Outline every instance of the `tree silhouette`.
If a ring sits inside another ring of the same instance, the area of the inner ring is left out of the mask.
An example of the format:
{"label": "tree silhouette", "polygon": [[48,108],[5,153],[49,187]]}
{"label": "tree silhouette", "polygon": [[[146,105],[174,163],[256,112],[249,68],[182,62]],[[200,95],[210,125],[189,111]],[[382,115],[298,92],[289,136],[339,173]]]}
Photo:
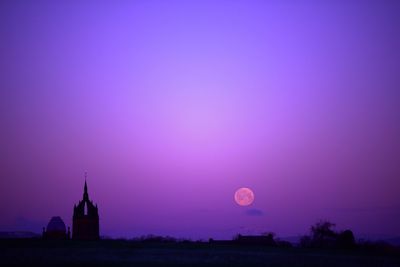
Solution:
{"label": "tree silhouette", "polygon": [[356,245],[354,236],[352,230],[347,230],[340,232],[336,232],[332,229],[335,227],[335,224],[325,220],[326,221],[321,221],[310,227],[310,236],[303,236],[300,241],[300,245],[303,247],[331,248],[342,248],[347,249],[354,248]]}
{"label": "tree silhouette", "polygon": [[315,242],[319,243],[323,243],[329,240],[335,239],[338,235],[331,229],[336,225],[328,221],[321,221],[312,226],[311,228],[312,240]]}

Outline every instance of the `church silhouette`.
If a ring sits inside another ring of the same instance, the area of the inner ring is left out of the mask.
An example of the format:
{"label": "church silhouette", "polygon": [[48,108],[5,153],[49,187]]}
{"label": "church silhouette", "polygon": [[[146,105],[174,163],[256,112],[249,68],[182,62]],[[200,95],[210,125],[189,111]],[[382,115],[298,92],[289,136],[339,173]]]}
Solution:
{"label": "church silhouette", "polygon": [[79,205],[74,205],[72,235],[72,239],[79,240],[99,240],[99,219],[97,203],[95,206],[89,198],[87,184],[85,179],[83,198],[78,204]]}

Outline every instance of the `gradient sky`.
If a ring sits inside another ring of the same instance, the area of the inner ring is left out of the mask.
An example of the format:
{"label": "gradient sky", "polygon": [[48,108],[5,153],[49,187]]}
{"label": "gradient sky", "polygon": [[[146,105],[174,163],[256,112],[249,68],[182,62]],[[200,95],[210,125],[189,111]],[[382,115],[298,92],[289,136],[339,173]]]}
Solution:
{"label": "gradient sky", "polygon": [[[255,1],[2,1],[0,7],[0,230],[34,230],[39,232],[52,216],[59,215],[71,226],[73,205],[82,198],[85,170],[88,174],[89,195],[99,206],[101,234],[114,237],[156,234],[193,238],[231,238],[235,233],[252,234],[273,231],[279,236],[306,234],[311,224],[325,218],[337,224],[337,229],[351,228],[357,235],[400,236],[400,1]],[[239,207],[233,200],[234,191],[241,186],[253,188],[256,201],[249,207]]]}

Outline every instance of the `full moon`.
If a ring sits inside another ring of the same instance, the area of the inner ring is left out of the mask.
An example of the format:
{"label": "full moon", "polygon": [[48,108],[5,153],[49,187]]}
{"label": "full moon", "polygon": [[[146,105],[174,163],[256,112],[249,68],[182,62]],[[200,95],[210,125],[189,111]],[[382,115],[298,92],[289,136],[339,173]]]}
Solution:
{"label": "full moon", "polygon": [[241,206],[247,206],[251,204],[254,200],[254,194],[252,190],[248,188],[240,188],[235,192],[234,197],[234,198],[237,204]]}

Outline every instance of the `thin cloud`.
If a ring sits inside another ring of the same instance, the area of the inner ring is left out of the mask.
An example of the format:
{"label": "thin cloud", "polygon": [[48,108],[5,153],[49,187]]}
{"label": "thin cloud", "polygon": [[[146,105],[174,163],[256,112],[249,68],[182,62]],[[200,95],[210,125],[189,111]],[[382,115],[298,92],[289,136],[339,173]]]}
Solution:
{"label": "thin cloud", "polygon": [[264,214],[262,210],[258,209],[249,209],[245,211],[246,215],[251,216],[264,216]]}

